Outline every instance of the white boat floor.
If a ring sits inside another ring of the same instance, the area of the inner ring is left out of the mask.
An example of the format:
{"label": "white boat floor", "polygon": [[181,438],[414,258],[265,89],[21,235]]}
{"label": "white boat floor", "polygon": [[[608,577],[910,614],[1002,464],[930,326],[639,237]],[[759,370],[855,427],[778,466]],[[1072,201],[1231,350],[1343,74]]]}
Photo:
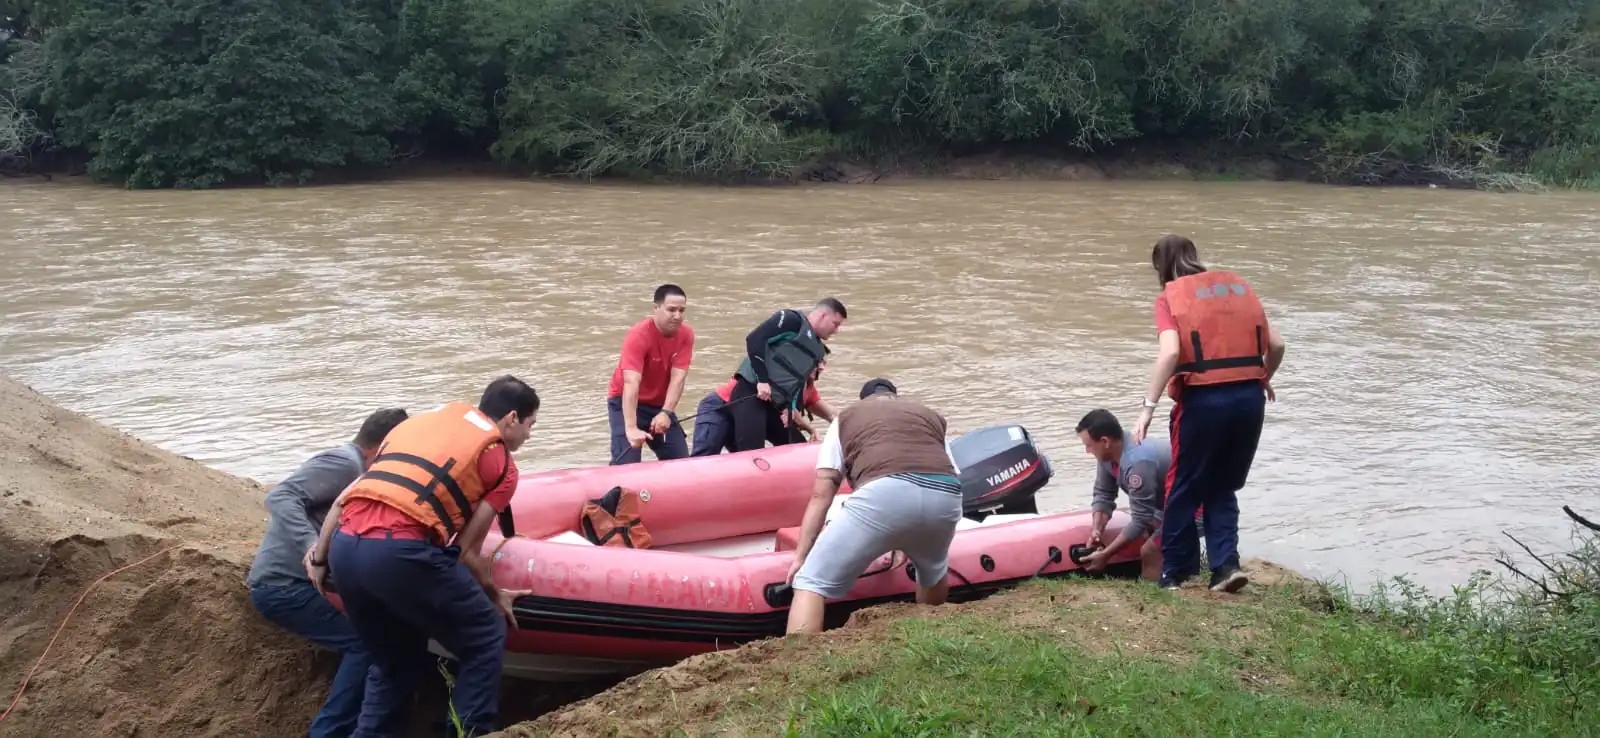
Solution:
{"label": "white boat floor", "polygon": [[[735,536],[718,539],[660,546],[654,547],[659,550],[723,558],[731,558],[775,552],[777,543],[776,531]],[[957,531],[985,527],[1040,517],[1036,514],[991,515],[980,522],[963,517],[957,524]],[[551,542],[573,545],[593,545],[579,533],[569,531],[546,539]],[[828,520],[832,519],[839,508],[837,499],[829,511]]]}
{"label": "white boat floor", "polygon": [[657,547],[657,549],[676,552],[725,558],[732,558],[765,553],[771,553],[776,550],[777,538],[775,531],[748,535],[738,536],[699,542],[691,542]]}

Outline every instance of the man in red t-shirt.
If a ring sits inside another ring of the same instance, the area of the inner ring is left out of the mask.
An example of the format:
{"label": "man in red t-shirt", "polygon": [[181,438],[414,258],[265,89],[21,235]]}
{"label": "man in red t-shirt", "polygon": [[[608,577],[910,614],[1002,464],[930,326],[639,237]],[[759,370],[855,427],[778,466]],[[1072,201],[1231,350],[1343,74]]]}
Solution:
{"label": "man in red t-shirt", "polygon": [[657,458],[663,460],[688,457],[687,439],[675,413],[692,359],[694,332],[684,320],[687,296],[676,284],[664,284],[655,289],[653,314],[631,327],[625,336],[608,391],[608,411],[610,430],[610,456],[612,464],[639,463],[642,459],[641,446],[648,444]]}
{"label": "man in red t-shirt", "polygon": [[[732,432],[731,419],[725,407],[729,402],[736,383],[736,379],[731,379],[723,385],[705,396],[696,409],[692,450],[692,456],[707,456],[720,454],[724,449],[732,451]],[[830,423],[838,413],[821,397],[815,385],[826,365],[823,361],[813,372],[804,390],[800,407]],[[817,440],[817,433],[803,417],[788,418],[789,440],[794,443],[802,440],[797,432],[803,431],[811,435],[811,440]]]}

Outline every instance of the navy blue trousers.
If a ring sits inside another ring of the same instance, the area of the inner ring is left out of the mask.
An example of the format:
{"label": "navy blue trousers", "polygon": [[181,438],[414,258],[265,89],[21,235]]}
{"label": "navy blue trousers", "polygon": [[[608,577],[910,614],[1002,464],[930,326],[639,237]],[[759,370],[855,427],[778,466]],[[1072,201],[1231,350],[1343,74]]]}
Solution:
{"label": "navy blue trousers", "polygon": [[1236,492],[1244,486],[1258,446],[1264,420],[1265,392],[1258,381],[1186,388],[1171,413],[1170,432],[1173,460],[1168,477],[1168,495],[1165,507],[1162,534],[1163,576],[1181,578],[1199,574],[1199,546],[1197,526],[1193,524],[1197,510],[1203,505],[1206,553],[1213,572],[1225,567],[1239,567],[1238,534],[1239,509]]}
{"label": "navy blue trousers", "polygon": [[498,730],[498,704],[507,626],[491,600],[458,557],[457,551],[414,540],[359,538],[340,532],[333,539],[328,559],[344,608],[373,661],[354,738],[403,735],[411,694],[434,660],[427,647],[431,637],[459,661],[451,702],[466,734],[480,736]]}
{"label": "navy blue trousers", "polygon": [[703,398],[697,407],[695,416],[692,449],[692,456],[707,456],[720,454],[725,449],[731,449],[731,420],[725,408],[726,404],[714,390]]}
{"label": "navy blue trousers", "polygon": [[[608,398],[608,414],[610,430],[611,459],[614,465],[642,462],[642,449],[630,447],[625,432],[625,424],[622,411],[621,397]],[[686,435],[680,423],[675,421],[671,423],[666,431],[660,436],[652,436],[645,442],[659,460],[687,458],[690,454]],[[651,420],[662,411],[660,407],[641,404],[636,407],[636,421],[638,428],[648,432]]]}

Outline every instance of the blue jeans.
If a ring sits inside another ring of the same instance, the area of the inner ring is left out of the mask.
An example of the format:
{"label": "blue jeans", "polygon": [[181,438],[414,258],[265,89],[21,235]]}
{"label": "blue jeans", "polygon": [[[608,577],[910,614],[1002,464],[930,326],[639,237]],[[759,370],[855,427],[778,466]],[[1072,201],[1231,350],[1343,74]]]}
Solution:
{"label": "blue jeans", "polygon": [[480,736],[497,731],[499,694],[507,627],[498,610],[452,548],[442,548],[423,541],[379,538],[360,538],[336,532],[328,558],[345,608],[373,660],[355,737],[403,735],[411,694],[433,659],[427,648],[430,637],[455,656],[459,664],[450,701],[466,734]]}
{"label": "blue jeans", "polygon": [[[608,411],[610,430],[610,453],[613,464],[639,463],[642,459],[642,449],[630,447],[624,429],[621,397],[608,398]],[[673,421],[661,436],[651,436],[646,443],[659,460],[679,459],[689,456],[688,442],[682,427],[675,417]],[[652,419],[661,411],[661,407],[649,406],[641,403],[637,406],[636,422],[639,429],[648,431]]]}
{"label": "blue jeans", "polygon": [[1207,558],[1214,573],[1223,568],[1240,566],[1237,550],[1239,510],[1236,492],[1244,486],[1258,446],[1264,420],[1265,393],[1258,381],[1186,388],[1171,414],[1170,428],[1173,457],[1162,531],[1163,576],[1186,577],[1199,573],[1199,542],[1194,517],[1202,504]]}
{"label": "blue jeans", "polygon": [[725,403],[714,390],[700,402],[696,409],[692,449],[692,457],[719,455],[724,449],[731,448],[731,421],[724,407]]}
{"label": "blue jeans", "polygon": [[343,738],[352,734],[357,724],[371,660],[352,623],[307,581],[285,586],[257,586],[250,589],[252,603],[264,618],[289,631],[342,654],[326,702],[310,726],[310,738]]}

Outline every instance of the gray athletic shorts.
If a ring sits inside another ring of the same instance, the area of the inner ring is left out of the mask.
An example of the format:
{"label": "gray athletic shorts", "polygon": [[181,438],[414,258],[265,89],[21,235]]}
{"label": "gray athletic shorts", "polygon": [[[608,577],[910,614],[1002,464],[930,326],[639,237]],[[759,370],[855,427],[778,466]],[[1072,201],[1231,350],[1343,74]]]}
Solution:
{"label": "gray athletic shorts", "polygon": [[793,581],[793,589],[810,591],[830,600],[844,596],[874,560],[893,550],[902,550],[915,566],[917,585],[926,588],[936,586],[948,571],[948,551],[963,511],[959,484],[950,484],[955,491],[936,489],[894,476],[872,480],[846,497],[837,516],[823,529]]}

